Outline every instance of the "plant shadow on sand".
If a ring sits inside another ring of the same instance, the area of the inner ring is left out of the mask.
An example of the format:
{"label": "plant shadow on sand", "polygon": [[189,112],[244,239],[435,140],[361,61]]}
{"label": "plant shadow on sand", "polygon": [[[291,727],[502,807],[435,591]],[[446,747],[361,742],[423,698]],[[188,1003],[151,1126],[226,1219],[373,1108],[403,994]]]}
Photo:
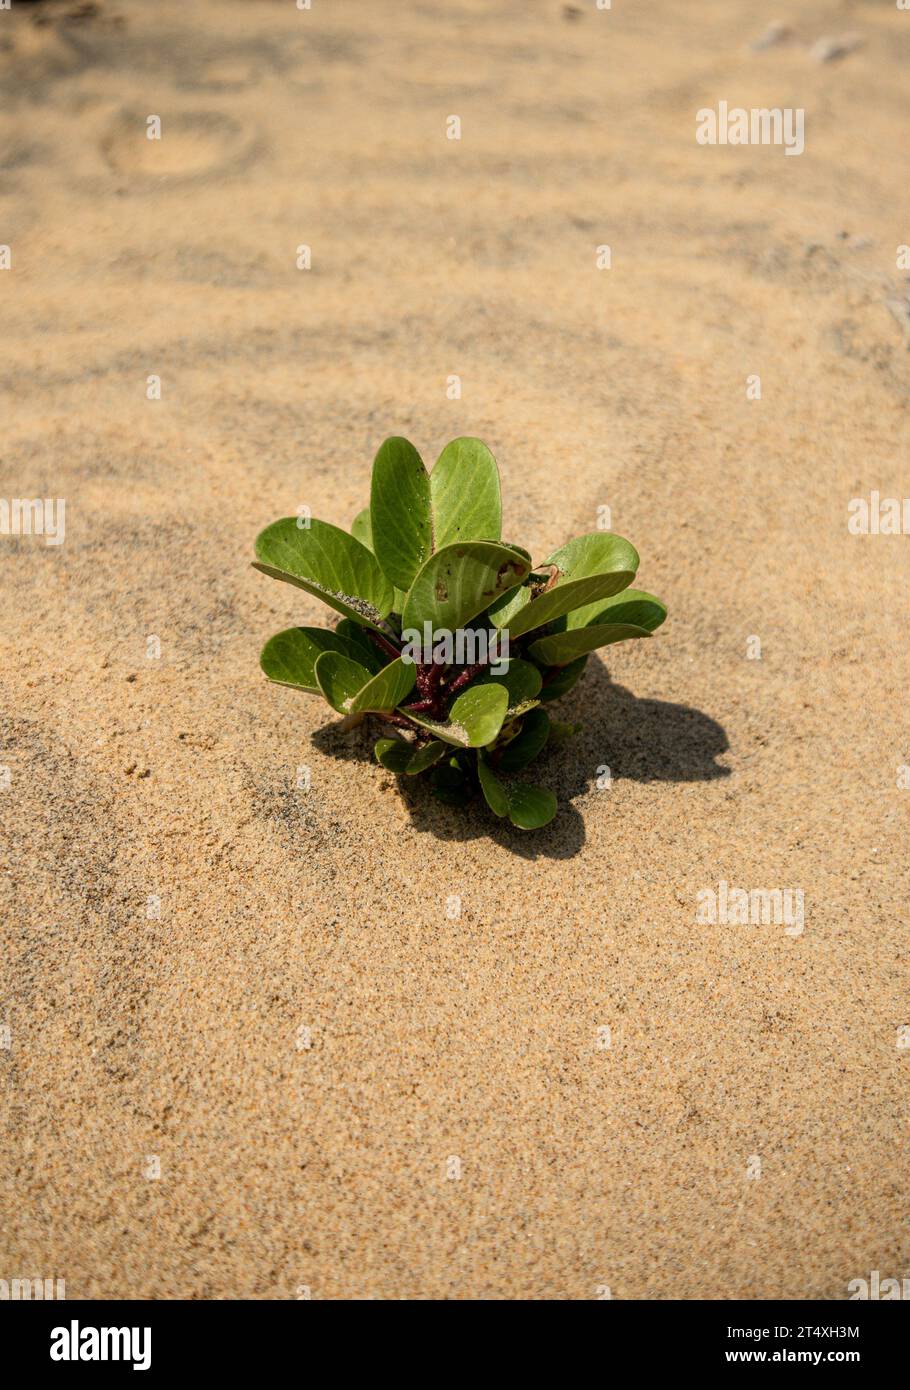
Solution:
{"label": "plant shadow on sand", "polygon": [[[599,765],[608,765],[615,780],[681,782],[706,781],[727,777],[731,770],[715,761],[730,747],[724,728],[707,714],[681,704],[638,698],[624,687],[613,683],[605,667],[597,660],[591,662],[578,687],[550,710],[556,719],[585,721],[582,731],[565,745],[538,758],[520,777],[552,788],[560,804],[554,821],[542,830],[523,832],[497,819],[480,798],[461,809],[440,804],[422,778],[395,777],[416,832],[429,832],[442,839],[462,842],[485,836],[521,857],[567,859],[579,853],[585,842],[584,819],[571,800],[592,790]],[[376,739],[391,731],[373,719],[345,733],[335,723],[315,731],[313,741],[323,754],[334,758],[375,763],[373,749]]]}

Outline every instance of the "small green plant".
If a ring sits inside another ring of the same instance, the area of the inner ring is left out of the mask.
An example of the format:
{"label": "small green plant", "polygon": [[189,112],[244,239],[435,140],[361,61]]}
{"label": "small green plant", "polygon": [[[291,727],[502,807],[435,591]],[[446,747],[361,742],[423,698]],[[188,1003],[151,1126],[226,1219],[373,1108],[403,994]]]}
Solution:
{"label": "small green plant", "polygon": [[524,548],[501,541],[501,499],[498,466],[481,440],[460,437],[447,445],[429,475],[415,447],[402,437],[385,440],[373,465],[370,505],[355,517],[350,533],[308,516],[277,520],[257,536],[255,568],[314,594],[343,616],[334,630],[297,626],[274,635],[261,652],[261,667],[270,680],[323,696],[349,726],[370,714],[397,731],[377,741],[374,754],[384,767],[407,778],[426,773],[441,801],[461,806],[479,789],[494,814],[525,830],[543,826],[554,817],[557,802],[551,791],[515,778],[548,746],[561,744],[582,726],[552,720],[546,707],[576,685],[591,651],[625,639],[648,637],[666,618],[664,604],[648,593],[630,589],[640,559],[629,541],[602,530],[573,539],[536,566]]}

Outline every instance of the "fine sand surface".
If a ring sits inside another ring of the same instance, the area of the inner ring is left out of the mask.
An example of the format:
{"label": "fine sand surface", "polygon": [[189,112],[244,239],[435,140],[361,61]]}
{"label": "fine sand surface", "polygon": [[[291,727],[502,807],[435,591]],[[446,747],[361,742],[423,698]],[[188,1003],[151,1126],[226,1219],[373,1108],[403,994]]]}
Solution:
{"label": "fine sand surface", "polygon": [[[846,1297],[851,1278],[908,1275],[908,953],[908,723],[908,538],[848,533],[850,498],[907,495],[910,278],[895,261],[910,236],[910,16],[891,3],[785,3],[763,14],[747,0],[615,0],[611,12],[538,0],[294,4],[277,0],[16,4],[0,17],[0,71],[5,83],[0,232],[13,261],[2,273],[3,497],[65,497],[65,543],[0,535],[3,596],[2,974],[1,1277],[65,1278],[67,1297],[580,1299]],[[596,524],[602,505],[642,553],[641,584],[669,602],[670,619],[654,640],[607,650],[563,706],[586,730],[538,773],[562,801],[551,828],[528,836],[398,789],[362,730],[340,735],[318,700],[267,683],[257,667],[260,644],[279,627],[326,618],[318,601],[249,567],[256,531],[300,506],[344,526],[367,501],[372,454],[389,433],[410,436],[430,464],[450,437],[477,434],[491,445],[503,474],[506,535],[541,556]],[[806,151],[696,144],[695,111],[718,103],[806,108]],[[804,892],[805,930],[697,922],[697,893],[727,883]],[[864,44],[831,63],[809,56],[817,39],[854,32]],[[795,31],[786,43],[750,50],[771,18]],[[162,141],[146,140],[148,115],[161,116]]]}

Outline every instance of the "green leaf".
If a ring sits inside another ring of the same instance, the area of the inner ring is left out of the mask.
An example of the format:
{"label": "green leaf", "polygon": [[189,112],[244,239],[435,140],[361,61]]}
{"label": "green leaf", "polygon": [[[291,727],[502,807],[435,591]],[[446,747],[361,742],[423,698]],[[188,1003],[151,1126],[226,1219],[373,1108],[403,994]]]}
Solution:
{"label": "green leaf", "polygon": [[545,577],[531,575],[530,580],[526,580],[507,592],[490,607],[489,619],[500,630],[508,630],[511,636],[512,628],[512,620],[532,602],[533,584],[545,582]]}
{"label": "green leaf", "polygon": [[392,661],[357,691],[349,706],[349,713],[371,712],[390,712],[408,696],[416,681],[416,666],[399,658]]}
{"label": "green leaf", "polygon": [[513,825],[521,829],[537,829],[548,823],[556,815],[557,805],[555,796],[548,790],[527,784],[518,783],[507,786],[500,782],[488,765],[483,754],[479,752],[477,764],[478,777],[483,794],[491,810],[500,818],[507,816]]}
{"label": "green leaf", "polygon": [[416,669],[413,664],[405,664],[400,658],[391,662],[374,675],[357,661],[334,651],[321,653],[314,664],[317,684],[327,700],[339,713],[389,712],[409,694],[416,680]]}
{"label": "green leaf", "polygon": [[587,661],[587,656],[583,656],[561,669],[557,675],[547,679],[540,692],[540,701],[545,703],[556,700],[568,692],[579,680],[585,668]]}
{"label": "green leaf", "polygon": [[550,722],[548,714],[541,707],[530,711],[524,720],[520,733],[503,748],[497,764],[500,771],[509,772],[520,770],[536,758],[546,744],[550,730]]}
{"label": "green leaf", "polygon": [[508,693],[503,685],[490,684],[470,687],[454,701],[445,724],[404,708],[401,712],[442,741],[464,748],[484,746],[492,742],[501,730],[508,703]]}
{"label": "green leaf", "polygon": [[374,753],[380,764],[389,770],[399,774],[405,772],[413,754],[413,745],[403,739],[395,738],[382,738],[375,744]]}
{"label": "green leaf", "polygon": [[580,656],[601,647],[632,638],[647,638],[652,634],[646,629],[627,624],[592,625],[559,633],[539,639],[531,644],[528,650],[535,659],[547,665],[566,666]]}
{"label": "green leaf", "polygon": [[415,629],[422,634],[423,622],[430,621],[435,630],[447,629],[453,632],[488,607],[493,600],[529,573],[528,563],[521,554],[510,547],[485,540],[446,546],[433,554],[419,572],[409,592],[402,616],[402,629]]}
{"label": "green leaf", "polygon": [[599,601],[572,611],[567,615],[566,628],[573,629],[594,624],[605,624],[610,623],[629,624],[653,632],[663,623],[667,615],[666,606],[652,594],[643,591],[628,589],[611,598],[605,603]]}
{"label": "green leaf", "polygon": [[494,457],[486,445],[477,438],[461,437],[452,441],[444,448],[435,465],[430,480],[433,533],[433,545],[436,550],[459,541],[488,540],[499,541],[501,534],[501,499],[499,473]]}
{"label": "green leaf", "polygon": [[365,666],[373,673],[379,671],[390,659],[381,652],[369,637],[367,629],[358,622],[345,618],[339,621],[336,628],[336,634],[351,646],[348,654]]}
{"label": "green leaf", "polygon": [[509,787],[509,820],[517,827],[523,829],[538,829],[551,821],[556,814],[557,804],[554,794],[547,789],[527,784],[516,784]]}
{"label": "green leaf", "polygon": [[425,744],[416,745],[401,738],[382,738],[376,744],[374,750],[376,758],[383,766],[396,773],[412,776],[419,774],[439,761],[448,751],[447,745],[437,739]]}
{"label": "green leaf", "polygon": [[376,455],[372,474],[370,512],[374,552],[385,574],[396,587],[407,591],[433,549],[430,507],[430,481],[418,452],[407,439],[392,437],[384,441]]}
{"label": "green leaf", "polygon": [[331,607],[361,624],[376,626],[392,609],[394,591],[371,552],[352,536],[330,524],[311,518],[308,526],[298,526],[298,518],[290,517],[277,521],[263,530],[256,539],[256,569],[293,584],[320,598]]}
{"label": "green leaf", "polygon": [[334,651],[353,659],[360,660],[360,654],[356,646],[341,633],[313,627],[298,627],[281,631],[270,638],[263,648],[260,657],[261,668],[271,681],[315,693],[320,693],[315,674],[315,661],[323,651]]}
{"label": "green leaf", "polygon": [[509,798],[506,790],[496,777],[488,765],[482,753],[478,750],[477,761],[477,769],[480,786],[487,803],[496,816],[502,818],[508,814],[509,806]]}
{"label": "green leaf", "polygon": [[447,744],[440,740],[431,740],[430,742],[420,745],[414,753],[406,770],[408,776],[417,775],[436,763],[447,753]]}
{"label": "green leaf", "polygon": [[547,564],[556,566],[559,576],[553,587],[531,599],[528,585],[491,607],[490,617],[497,627],[508,629],[510,637],[514,638],[563,616],[570,611],[616,593],[630,584],[638,567],[639,557],[629,542],[609,532],[594,532],[572,540],[551,555]]}
{"label": "green leaf", "polygon": [[317,657],[314,668],[317,684],[328,702],[337,711],[345,715],[351,712],[351,704],[356,695],[371,679],[369,671],[358,662],[334,651],[325,651]]}
{"label": "green leaf", "polygon": [[539,669],[530,662],[517,658],[511,658],[508,663],[507,672],[503,675],[497,675],[490,671],[483,672],[472,683],[472,687],[493,683],[504,685],[508,692],[509,700],[504,722],[511,720],[534,706],[537,702],[536,698],[541,690],[542,678]]}
{"label": "green leaf", "polygon": [[354,519],[351,525],[351,534],[367,549],[375,554],[373,543],[370,507],[361,510]]}

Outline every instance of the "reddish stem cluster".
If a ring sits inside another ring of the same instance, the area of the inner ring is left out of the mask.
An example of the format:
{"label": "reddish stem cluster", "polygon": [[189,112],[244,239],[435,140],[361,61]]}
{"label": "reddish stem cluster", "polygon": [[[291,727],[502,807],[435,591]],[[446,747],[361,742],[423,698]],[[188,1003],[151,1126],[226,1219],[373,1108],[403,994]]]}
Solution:
{"label": "reddish stem cluster", "polygon": [[[403,714],[387,714],[382,716],[386,721],[396,726],[421,730],[405,717],[407,713],[423,713],[440,720],[445,718],[447,701],[471,682],[486,666],[487,662],[479,662],[463,668],[456,675],[450,675],[442,663],[426,663],[417,665],[416,687],[419,698],[413,703],[402,707]],[[396,659],[402,654],[385,636],[373,629],[367,628],[367,635],[384,654]]]}
{"label": "reddish stem cluster", "polygon": [[415,713],[427,713],[435,718],[442,719],[445,714],[445,703],[452,687],[444,684],[445,667],[441,664],[430,663],[418,665],[416,683],[419,700],[405,708]]}

